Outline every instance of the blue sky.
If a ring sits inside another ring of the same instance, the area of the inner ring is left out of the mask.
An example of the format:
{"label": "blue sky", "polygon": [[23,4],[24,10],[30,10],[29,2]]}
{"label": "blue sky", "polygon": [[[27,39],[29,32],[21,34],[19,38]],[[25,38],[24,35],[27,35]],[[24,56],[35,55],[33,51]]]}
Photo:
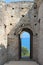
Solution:
{"label": "blue sky", "polygon": [[20,36],[22,38],[30,38],[30,34],[27,32],[23,31]]}
{"label": "blue sky", "polygon": [[8,3],[11,2],[23,1],[34,1],[32,0],[2,0],[5,1]]}
{"label": "blue sky", "polygon": [[29,51],[30,49],[30,34],[29,33],[24,31],[21,35],[21,45],[22,47],[26,47]]}

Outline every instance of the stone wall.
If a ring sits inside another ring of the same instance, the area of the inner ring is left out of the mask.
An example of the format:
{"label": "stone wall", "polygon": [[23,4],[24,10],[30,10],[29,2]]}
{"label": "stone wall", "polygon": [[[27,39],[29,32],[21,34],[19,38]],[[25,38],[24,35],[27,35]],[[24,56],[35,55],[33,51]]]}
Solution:
{"label": "stone wall", "polygon": [[19,45],[18,42],[19,44],[18,37],[18,36],[15,36],[11,38],[9,36],[8,41],[8,60],[19,60],[19,50],[18,47],[19,49]]}
{"label": "stone wall", "polygon": [[3,65],[7,60],[7,50],[4,45],[1,44],[0,47],[0,65]]}
{"label": "stone wall", "polygon": [[42,2],[39,8],[39,12],[38,19],[40,19],[40,29],[39,36],[40,34],[39,41],[40,39],[39,44],[39,54],[38,55],[39,63],[43,65],[43,2]]}
{"label": "stone wall", "polygon": [[[15,3],[12,3],[12,4],[11,3],[7,5],[7,11],[8,13],[5,13],[8,14],[6,15],[7,16],[6,23],[8,24],[6,25],[7,27],[6,27],[6,31],[8,35],[8,43],[10,46],[9,47],[10,49],[8,49],[8,52],[9,54],[8,55],[11,55],[10,58],[15,58],[14,56],[15,56],[15,48],[13,48],[13,46],[16,47],[15,44],[17,43],[18,44],[18,50],[19,50],[19,42],[16,42],[16,41],[12,41],[12,38],[14,38],[15,39],[16,38],[17,39],[18,38],[18,40],[17,41],[19,41],[18,34],[20,35],[20,32],[22,32],[21,30],[24,28],[28,28],[28,29],[32,30],[33,33],[33,60],[35,60],[38,61],[39,31],[41,30],[39,29],[39,25],[41,25],[38,23],[38,11],[37,11],[37,8],[36,9],[34,9],[34,6],[33,3],[30,5],[27,4],[27,2],[21,2],[21,3],[18,3],[18,6],[16,5],[17,3],[15,4]],[[10,51],[11,48],[12,52]],[[13,7],[13,10],[12,10],[12,7]],[[17,35],[17,38],[15,37]],[[10,41],[10,38],[11,38],[11,41]],[[7,15],[9,15],[8,17]],[[33,4],[33,7],[32,7]],[[12,54],[13,51],[13,54]],[[18,53],[17,53],[18,56]],[[15,7],[14,6],[15,5]],[[21,5],[19,6],[19,5]],[[15,9],[15,8],[17,8]],[[11,12],[13,12],[11,13]],[[15,13],[17,13],[15,14]],[[9,24],[11,24],[9,25]],[[36,41],[38,41],[36,42]],[[35,5],[36,6],[36,5]],[[16,11],[17,10],[17,11]],[[14,14],[14,15],[13,14]],[[16,18],[17,18],[17,19]],[[7,31],[8,31],[8,32]],[[14,45],[13,44],[14,44]],[[13,45],[13,46],[12,45]],[[13,50],[14,49],[14,50]]]}
{"label": "stone wall", "polygon": [[43,15],[42,17],[43,11],[43,3],[40,5],[39,3],[40,7],[39,7],[37,3],[39,2],[34,3],[28,2],[23,2],[11,3],[7,4],[3,2],[0,2],[0,33],[1,31],[0,36],[0,64],[5,62],[9,60],[19,60],[19,46],[20,42],[19,44],[20,39],[19,41],[19,36],[21,33],[23,28],[27,28],[31,30],[33,34],[33,58],[32,59],[38,62],[43,65],[43,34],[42,36],[43,32],[43,21],[42,23],[43,19]]}
{"label": "stone wall", "polygon": [[6,50],[7,46],[7,36],[5,31],[4,20],[5,22],[4,15],[4,11],[5,3],[3,2],[4,3],[0,2],[0,65],[1,65],[6,62],[7,58],[7,48]]}

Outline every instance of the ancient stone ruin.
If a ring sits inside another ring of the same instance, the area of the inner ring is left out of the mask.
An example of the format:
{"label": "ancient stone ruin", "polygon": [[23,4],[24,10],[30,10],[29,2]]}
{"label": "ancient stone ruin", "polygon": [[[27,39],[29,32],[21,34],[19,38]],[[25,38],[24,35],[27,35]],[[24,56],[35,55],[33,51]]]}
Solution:
{"label": "ancient stone ruin", "polygon": [[30,33],[31,37],[31,49],[30,53],[31,51],[30,55],[30,59],[32,59],[32,60],[37,62],[42,65],[43,65],[43,0],[36,0],[33,2],[12,2],[8,4],[7,4],[4,2],[0,2],[0,65],[1,65],[7,62],[7,61],[16,60],[20,60],[21,59],[20,52],[20,36],[21,32],[26,31]]}

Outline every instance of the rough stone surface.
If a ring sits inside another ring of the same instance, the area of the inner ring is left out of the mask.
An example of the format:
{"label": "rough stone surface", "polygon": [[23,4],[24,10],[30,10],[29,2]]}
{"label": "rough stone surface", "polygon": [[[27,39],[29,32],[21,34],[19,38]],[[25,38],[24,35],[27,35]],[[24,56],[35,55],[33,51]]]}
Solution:
{"label": "rough stone surface", "polygon": [[[34,60],[38,62],[43,65],[43,1],[41,0],[37,0],[39,1],[35,0],[35,3],[29,2],[19,2],[6,4],[5,2],[0,2],[0,64],[3,63],[5,63],[7,59],[7,61],[10,60],[14,60],[12,59],[17,60],[19,59],[19,44],[20,46],[19,40],[20,42],[19,35],[24,31],[21,31],[25,28],[26,28],[32,31],[33,35],[33,39],[32,37],[33,41],[33,56],[32,60]],[[3,46],[5,47],[1,47],[1,45]]]}
{"label": "rough stone surface", "polygon": [[7,51],[4,46],[5,45],[0,45],[0,65],[2,65],[5,61],[6,63],[7,57]]}
{"label": "rough stone surface", "polygon": [[37,62],[29,61],[12,61],[3,65],[40,65],[36,63]]}

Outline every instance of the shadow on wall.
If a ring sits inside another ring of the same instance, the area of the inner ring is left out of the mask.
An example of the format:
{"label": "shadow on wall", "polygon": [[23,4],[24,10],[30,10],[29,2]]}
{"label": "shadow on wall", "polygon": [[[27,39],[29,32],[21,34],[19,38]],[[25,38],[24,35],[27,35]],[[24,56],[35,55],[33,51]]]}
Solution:
{"label": "shadow on wall", "polygon": [[[22,16],[19,21],[15,26],[15,28],[14,26],[8,34],[9,37],[10,33],[11,35],[13,31],[15,36],[17,32],[19,29],[25,28],[23,27],[27,26],[32,26],[30,25],[31,23],[30,24],[31,19],[31,15],[30,14],[33,9],[34,3],[33,5],[29,11],[27,11],[27,13],[20,16]],[[33,14],[32,13],[32,15],[33,15]],[[24,25],[23,26],[23,24],[24,24]]]}
{"label": "shadow on wall", "polygon": [[3,65],[7,60],[7,50],[3,44],[0,44],[0,65]]}
{"label": "shadow on wall", "polygon": [[[33,7],[26,13],[26,15],[22,15],[21,19],[19,20],[19,22],[15,25],[15,27],[13,27],[13,29],[10,31],[10,33],[8,34],[8,53],[9,53],[8,56],[10,56],[10,58],[12,58],[15,59],[16,56],[16,60],[18,58],[19,61],[19,58],[18,57],[19,57],[19,42],[17,43],[18,34],[19,34],[19,32],[24,28],[26,28],[26,25],[27,27],[31,28],[31,23],[28,18],[30,18],[30,12],[33,9]],[[16,46],[14,44],[16,44]],[[15,38],[15,41],[14,41]],[[20,31],[18,32],[18,31]],[[12,52],[14,52],[12,53]],[[15,56],[13,57],[13,56]],[[9,57],[8,58],[9,59]],[[31,20],[31,19],[30,19]],[[24,24],[24,25],[23,25]],[[13,34],[12,33],[13,33]],[[16,34],[17,34],[17,35]],[[12,40],[13,40],[13,41]],[[17,46],[18,45],[18,46]],[[16,47],[17,47],[17,48]],[[11,60],[11,59],[10,60]]]}

